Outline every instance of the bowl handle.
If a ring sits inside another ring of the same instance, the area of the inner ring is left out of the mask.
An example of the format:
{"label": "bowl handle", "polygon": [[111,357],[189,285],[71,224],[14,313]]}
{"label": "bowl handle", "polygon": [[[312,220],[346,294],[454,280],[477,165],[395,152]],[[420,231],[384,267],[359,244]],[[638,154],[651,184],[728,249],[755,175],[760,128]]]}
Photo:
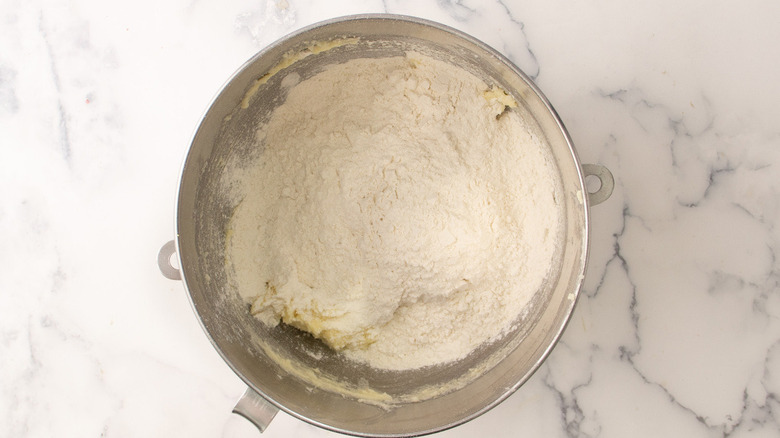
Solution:
{"label": "bowl handle", "polygon": [[604,166],[597,164],[582,164],[583,177],[594,176],[600,181],[600,186],[595,192],[588,192],[588,198],[591,206],[597,205],[607,200],[611,195],[614,189],[614,178],[611,172]]}
{"label": "bowl handle", "polygon": [[171,240],[163,245],[158,254],[158,266],[162,274],[167,278],[173,280],[181,280],[181,274],[179,270],[172,265],[171,260],[172,256],[176,253],[175,241]]}
{"label": "bowl handle", "polygon": [[235,406],[232,412],[245,418],[256,426],[261,434],[265,430],[278,412],[278,408],[269,402],[250,388],[248,387]]}

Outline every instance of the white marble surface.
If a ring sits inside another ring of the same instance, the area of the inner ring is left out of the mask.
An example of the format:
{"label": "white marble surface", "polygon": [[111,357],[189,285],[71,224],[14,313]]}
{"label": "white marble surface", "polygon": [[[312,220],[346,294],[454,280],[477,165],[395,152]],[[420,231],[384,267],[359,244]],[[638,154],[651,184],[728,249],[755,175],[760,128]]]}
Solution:
{"label": "white marble surface", "polygon": [[[311,0],[36,1],[0,0],[0,406],[0,437],[65,437],[253,437],[258,431],[229,411],[245,387],[216,354],[200,328],[181,284],[162,278],[156,265],[157,250],[173,235],[173,210],[179,167],[200,116],[225,79],[253,53],[288,32],[323,19],[353,13],[385,11],[426,17],[468,32],[504,53],[535,79],[553,103],[573,136],[583,161],[606,164],[616,176],[616,191],[608,202],[593,208],[591,261],[582,298],[560,344],[535,376],[498,408],[467,424],[436,437],[551,437],[780,437],[780,79],[780,3],[775,1],[721,2],[666,0],[650,2],[602,0],[581,1]],[[323,437],[332,435],[280,413],[264,435],[270,437]]]}

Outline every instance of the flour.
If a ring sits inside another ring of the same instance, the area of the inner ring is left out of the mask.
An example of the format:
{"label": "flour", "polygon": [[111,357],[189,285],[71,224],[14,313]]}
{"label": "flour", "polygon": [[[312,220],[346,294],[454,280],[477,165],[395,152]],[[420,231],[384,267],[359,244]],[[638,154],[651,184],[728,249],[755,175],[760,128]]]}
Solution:
{"label": "flour", "polygon": [[285,103],[277,108],[257,134],[258,148],[265,148],[252,163],[232,162],[228,184],[241,199],[229,224],[226,258],[234,283],[256,317],[270,326],[283,322],[309,332],[348,357],[382,369],[410,369],[462,359],[480,345],[498,339],[513,326],[552,268],[561,230],[558,173],[543,145],[513,109],[514,99],[463,70],[419,54],[410,53],[403,57],[358,59],[330,66],[316,76],[292,84]]}

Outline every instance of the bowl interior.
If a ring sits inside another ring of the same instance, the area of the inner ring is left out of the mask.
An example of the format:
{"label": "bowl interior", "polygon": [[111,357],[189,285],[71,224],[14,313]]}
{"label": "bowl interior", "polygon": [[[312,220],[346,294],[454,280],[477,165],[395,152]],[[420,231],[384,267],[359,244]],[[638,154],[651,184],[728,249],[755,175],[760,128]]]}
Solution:
{"label": "bowl interior", "polygon": [[[195,309],[208,336],[228,364],[253,389],[289,413],[314,424],[340,432],[369,436],[410,436],[441,430],[475,417],[496,404],[524,382],[541,363],[561,333],[572,310],[584,270],[587,242],[587,209],[583,201],[583,184],[575,151],[555,112],[528,78],[496,52],[464,34],[431,22],[395,16],[361,16],[329,21],[298,32],[274,44],[247,62],[231,79],[212,104],[195,135],[182,172],[177,209],[177,240],[182,273]],[[270,329],[252,317],[231,283],[224,259],[225,231],[235,205],[219,182],[230,157],[250,155],[256,129],[285,98],[281,80],[294,71],[305,80],[328,65],[355,58],[398,56],[409,49],[464,67],[489,84],[496,84],[514,96],[525,119],[532,122],[539,138],[545,139],[558,168],[563,187],[564,242],[558,255],[560,266],[532,302],[516,331],[495,343],[483,347],[457,363],[409,371],[381,371],[345,359],[308,334],[282,324]],[[357,38],[357,43],[343,45],[302,58],[254,90],[255,81],[274,69],[286,54],[299,52],[314,42],[339,40]]]}

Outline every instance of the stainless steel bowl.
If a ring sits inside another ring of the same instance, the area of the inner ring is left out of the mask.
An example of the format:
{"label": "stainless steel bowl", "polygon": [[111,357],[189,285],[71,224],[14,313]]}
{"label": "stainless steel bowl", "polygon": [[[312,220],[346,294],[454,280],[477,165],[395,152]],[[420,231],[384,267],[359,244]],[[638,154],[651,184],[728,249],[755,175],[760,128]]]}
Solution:
{"label": "stainless steel bowl", "polygon": [[[584,274],[587,256],[589,204],[604,201],[612,191],[612,179],[607,169],[594,165],[581,166],[567,132],[551,105],[529,78],[498,52],[469,36],[443,25],[415,18],[390,15],[362,15],[336,19],[313,25],[283,38],[253,57],[233,75],[208,109],[194,137],[181,172],[176,215],[176,239],[161,250],[159,261],[163,273],[172,278],[182,277],[203,328],[225,361],[250,388],[234,409],[263,429],[279,408],[312,424],[334,431],[361,436],[416,436],[446,429],[474,418],[501,402],[526,381],[551,351],[571,315]],[[395,56],[411,49],[446,60],[509,92],[520,103],[517,109],[547,143],[562,180],[565,242],[560,252],[560,266],[531,304],[531,311],[517,330],[500,341],[480,349],[457,363],[404,372],[380,371],[343,359],[311,336],[284,325],[269,329],[257,321],[231,286],[224,259],[226,225],[235,206],[220,188],[219,180],[229,156],[246,154],[256,129],[284,99],[284,89],[279,83],[287,73],[296,72],[304,79],[321,70],[324,66],[354,58]],[[312,43],[357,37],[357,44],[347,44],[324,51],[311,50]],[[279,69],[280,61],[309,47],[310,54],[285,67],[284,74],[262,77]],[[601,189],[588,194],[583,177],[592,174],[601,179]],[[177,253],[180,271],[170,266],[170,255]]]}

